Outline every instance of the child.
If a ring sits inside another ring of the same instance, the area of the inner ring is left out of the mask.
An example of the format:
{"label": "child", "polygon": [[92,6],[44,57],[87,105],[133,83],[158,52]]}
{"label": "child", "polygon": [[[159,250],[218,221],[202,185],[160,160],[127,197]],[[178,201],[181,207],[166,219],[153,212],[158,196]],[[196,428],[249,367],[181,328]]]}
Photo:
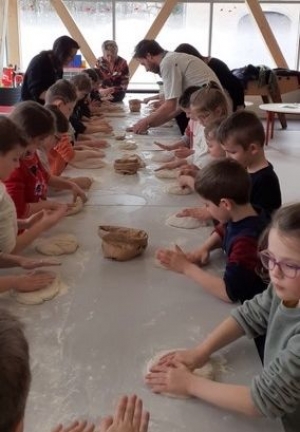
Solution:
{"label": "child", "polygon": [[[18,320],[5,310],[1,308],[0,315],[0,343],[1,347],[0,362],[0,410],[1,414],[0,425],[0,429],[4,432],[18,432],[23,430],[26,404],[31,382],[30,359],[28,342],[24,334],[22,326]],[[142,401],[135,396],[128,397],[124,396],[120,400],[116,409],[113,417],[107,417],[102,420],[100,426],[101,432],[147,432],[149,420],[149,413],[144,411]],[[60,425],[53,430],[59,432],[93,432],[95,428],[94,424],[89,425],[84,421],[75,421],[67,429]]]}
{"label": "child", "polygon": [[112,127],[104,120],[100,120],[96,118],[92,119],[88,104],[87,98],[89,94],[92,90],[92,86],[90,78],[85,74],[84,73],[73,76],[70,81],[74,86],[76,90],[77,102],[70,118],[70,121],[75,131],[76,137],[77,139],[81,137],[81,135],[91,134],[103,132],[104,133],[111,133]]}
{"label": "child", "polygon": [[[205,205],[212,218],[217,219],[220,223],[205,243],[198,250],[186,254],[177,247],[175,251],[160,249],[157,253],[157,257],[162,264],[172,270],[185,275],[199,284],[202,288],[218,298],[228,302],[244,301],[263,291],[267,287],[256,271],[258,265],[257,248],[258,239],[267,224],[264,214],[255,210],[249,202],[250,186],[250,180],[248,175],[241,165],[229,159],[225,159],[212,162],[200,171],[196,179],[195,189],[205,201]],[[207,264],[211,250],[223,247],[226,255],[226,266],[223,278],[213,276],[198,266]]]}
{"label": "child", "polygon": [[281,194],[279,180],[272,166],[266,158],[264,151],[265,134],[263,126],[260,120],[253,112],[247,111],[240,111],[231,115],[220,127],[218,131],[218,139],[222,144],[227,156],[236,160],[247,170],[251,178],[252,185],[250,199],[251,203],[264,209],[269,218],[274,211],[281,206]]}
{"label": "child", "polygon": [[88,75],[92,83],[92,90],[90,93],[90,102],[89,106],[91,113],[95,115],[102,114],[102,110],[98,110],[101,105],[103,100],[108,100],[112,99],[112,93],[114,92],[114,88],[108,88],[104,89],[100,88],[101,82],[100,78],[98,74],[94,68],[84,69],[83,72]]}
{"label": "child", "polygon": [[[266,291],[231,312],[231,316],[215,329],[200,345],[193,349],[173,353],[162,359],[159,365],[153,367],[153,372],[148,375],[147,382],[155,393],[165,392],[169,393],[194,396],[221,408],[251,416],[263,416],[281,419],[286,432],[298,432],[300,421],[300,274],[300,203],[281,208],[274,214],[268,234],[268,249],[260,253],[262,264],[269,272],[271,283]],[[251,338],[266,334],[264,366],[260,375],[254,377],[250,387],[215,382],[193,375],[191,371],[205,364],[214,352],[245,335]]]}
{"label": "child", "polygon": [[62,204],[55,202],[46,200],[48,186],[58,189],[67,189],[71,190],[75,201],[78,195],[84,203],[87,199],[85,194],[81,188],[72,182],[50,174],[42,164],[36,152],[40,148],[44,145],[53,145],[55,137],[54,119],[52,114],[45,108],[33,101],[21,102],[16,106],[10,117],[23,131],[26,137],[28,144],[25,155],[20,160],[20,166],[16,168],[5,182],[7,189],[15,204],[18,218],[24,218],[32,215],[43,209],[58,209]]}

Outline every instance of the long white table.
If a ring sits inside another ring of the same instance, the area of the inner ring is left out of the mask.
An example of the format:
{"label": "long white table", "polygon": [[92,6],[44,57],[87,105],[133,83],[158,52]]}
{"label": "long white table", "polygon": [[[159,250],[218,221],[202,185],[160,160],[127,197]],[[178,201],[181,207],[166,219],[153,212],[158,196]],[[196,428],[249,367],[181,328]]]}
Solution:
{"label": "long white table", "polygon": [[[164,192],[164,185],[170,182],[154,178],[150,159],[153,137],[159,136],[165,140],[178,136],[177,127],[162,128],[149,136],[135,137],[142,150],[138,151],[149,165],[136,176],[123,176],[114,173],[111,167],[89,171],[96,179],[89,194],[90,198],[82,213],[64,220],[46,235],[63,232],[74,233],[78,238],[80,246],[76,254],[62,257],[63,265],[57,270],[66,286],[62,295],[39,306],[21,306],[6,298],[0,301],[1,305],[7,307],[26,323],[26,333],[30,342],[33,379],[26,416],[26,430],[31,432],[50,431],[58,422],[67,422],[79,416],[93,420],[112,412],[112,408],[119,396],[125,393],[135,393],[142,397],[151,415],[150,432],[192,431],[197,432],[258,432],[277,432],[282,430],[279,422],[263,419],[250,419],[223,411],[196,400],[178,400],[152,394],[143,383],[143,371],[148,360],[158,351],[170,348],[193,347],[224,318],[229,314],[232,306],[208,295],[199,286],[180,275],[155,267],[154,252],[159,247],[176,243],[185,248],[195,247],[209,235],[211,228],[207,227],[194,230],[183,230],[165,226],[166,217],[183,207],[195,205],[200,201],[196,194],[181,197],[169,196]],[[97,228],[101,224],[121,224],[145,229],[149,234],[149,245],[143,256],[128,262],[120,263],[107,260],[102,257]],[[227,362],[228,370],[221,375],[221,381],[249,385],[252,377],[262,369],[253,343],[244,338],[222,351],[221,355]],[[224,262],[222,252],[215,252],[213,261],[208,269],[221,275]],[[137,115],[130,115],[129,119],[113,119],[117,129],[136,120]],[[111,161],[122,152],[116,151],[117,142],[111,139],[113,147],[107,151],[107,160]],[[83,170],[67,170],[66,174],[83,174]],[[30,256],[36,254],[32,246],[27,252]]]}

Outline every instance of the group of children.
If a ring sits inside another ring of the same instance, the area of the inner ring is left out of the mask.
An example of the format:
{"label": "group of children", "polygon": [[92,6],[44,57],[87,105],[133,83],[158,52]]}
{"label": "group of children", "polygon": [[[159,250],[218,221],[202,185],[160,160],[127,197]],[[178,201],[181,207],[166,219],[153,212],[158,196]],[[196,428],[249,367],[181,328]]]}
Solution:
{"label": "group of children", "polygon": [[[254,113],[242,111],[230,115],[226,96],[216,84],[209,83],[201,88],[187,89],[180,99],[181,107],[190,118],[188,129],[181,140],[168,147],[158,144],[162,148],[175,151],[177,160],[163,166],[169,169],[180,168],[179,182],[183,187],[192,186],[205,203],[204,207],[184,210],[178,215],[195,217],[203,220],[212,219],[215,226],[210,236],[199,249],[186,253],[177,246],[175,250],[159,249],[156,256],[164,266],[197,282],[206,291],[224,301],[242,303],[223,324],[195,349],[171,353],[160,360],[146,377],[146,382],[154,392],[194,396],[220,407],[253,416],[281,417],[288,432],[296,432],[300,419],[300,203],[281,208],[281,195],[279,181],[264,152],[265,133],[262,124]],[[9,118],[0,118],[0,177],[7,189],[1,183],[1,223],[6,224],[6,237],[0,240],[0,249],[8,254],[1,257],[2,262],[33,268],[41,264],[30,260],[9,255],[24,248],[43,231],[51,227],[67,214],[69,205],[46,200],[48,186],[71,190],[75,198],[86,199],[84,191],[75,180],[59,177],[66,165],[80,163],[83,152],[93,151],[101,156],[106,143],[97,141],[87,134],[109,126],[99,120],[89,120],[91,115],[99,112],[96,107],[82,102],[92,90],[91,81],[86,87],[82,76],[71,83],[61,79],[49,89],[46,95],[46,108],[31,102],[19,104]],[[206,362],[213,353],[244,335],[255,339],[264,366],[261,374],[253,379],[251,388],[219,383],[193,375],[192,371]],[[134,409],[138,412],[135,431],[147,432],[148,416],[142,412],[141,400],[124,398],[120,415],[132,421]],[[217,248],[223,248],[226,256],[225,272],[222,278],[213,275],[201,268],[209,261],[210,252]],[[14,289],[29,291],[47,285],[45,280],[32,280],[17,284],[16,279],[7,281],[0,277],[0,290]],[[4,317],[0,324],[0,336],[16,327],[20,344],[28,350],[22,331],[14,319],[3,312]],[[22,401],[13,393],[11,399],[12,406],[20,403],[19,418],[15,417],[5,430],[13,432],[18,421],[22,419],[31,376],[27,380]],[[77,140],[83,138],[79,143],[72,138],[67,120],[71,119]],[[45,157],[48,168],[40,162],[39,154]],[[269,286],[263,268],[269,272]],[[9,356],[4,350],[3,363]],[[207,151],[212,161],[207,162]],[[48,266],[56,263],[44,261]],[[21,369],[19,380],[25,373]],[[131,415],[124,415],[127,408]],[[111,428],[117,432],[123,429]]]}

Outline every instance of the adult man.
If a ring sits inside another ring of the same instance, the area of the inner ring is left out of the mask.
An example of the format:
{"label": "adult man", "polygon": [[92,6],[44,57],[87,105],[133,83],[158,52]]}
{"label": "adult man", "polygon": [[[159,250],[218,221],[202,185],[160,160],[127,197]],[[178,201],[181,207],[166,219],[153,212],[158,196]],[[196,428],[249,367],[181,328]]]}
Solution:
{"label": "adult man", "polygon": [[152,72],[161,75],[164,85],[164,93],[165,101],[157,110],[146,117],[138,121],[133,127],[134,133],[142,133],[146,131],[151,127],[159,126],[179,115],[181,111],[177,105],[177,101],[186,88],[193,86],[201,86],[210,81],[214,81],[221,86],[220,82],[213,71],[200,59],[188,54],[171,52],[166,51],[154,40],[150,40],[144,39],[138,43],[135,49],[134,57],[139,63],[145,67],[146,71]]}

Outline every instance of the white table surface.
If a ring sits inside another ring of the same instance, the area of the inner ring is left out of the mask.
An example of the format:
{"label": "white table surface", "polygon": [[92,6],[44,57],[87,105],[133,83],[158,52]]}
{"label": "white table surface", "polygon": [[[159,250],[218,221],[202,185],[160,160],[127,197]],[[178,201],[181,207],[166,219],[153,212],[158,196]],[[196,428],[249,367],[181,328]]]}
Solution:
{"label": "white table surface", "polygon": [[[166,217],[179,209],[200,202],[196,194],[181,197],[169,196],[162,190],[169,181],[154,179],[150,164],[136,176],[123,176],[114,173],[111,168],[90,171],[96,180],[92,187],[89,201],[82,213],[65,219],[45,236],[63,232],[74,233],[78,238],[80,246],[76,254],[62,257],[62,267],[57,269],[66,287],[63,294],[53,300],[38,306],[22,306],[5,297],[0,300],[1,305],[7,307],[26,323],[26,333],[30,342],[33,379],[26,416],[26,430],[32,432],[48,432],[59,422],[67,422],[79,416],[93,420],[112,412],[112,408],[119,396],[125,393],[136,393],[143,398],[146,407],[151,413],[150,432],[188,431],[193,432],[258,432],[276,432],[282,430],[278,422],[264,419],[251,419],[215,408],[197,400],[178,400],[152,394],[143,383],[143,371],[148,360],[158,351],[169,348],[192,347],[199,342],[223,319],[229,314],[232,306],[207,294],[196,284],[175,273],[154,266],[154,253],[157,248],[176,243],[187,249],[197,246],[209,235],[211,228],[207,227],[194,230],[184,230],[165,226]],[[121,263],[105,260],[102,256],[97,230],[98,224],[118,224],[145,229],[149,234],[149,245],[143,256],[129,262]],[[253,343],[244,338],[222,351],[221,356],[227,361],[228,370],[219,378],[225,382],[249,385],[253,376],[261,371],[261,365]],[[166,141],[179,135],[175,126],[171,128],[161,128],[151,136],[135,137],[143,150],[145,159],[149,162],[148,146],[152,146],[153,136],[160,136]],[[217,250],[208,269],[221,276],[224,263],[223,253]],[[114,119],[110,121],[120,128],[139,117],[131,115],[129,119]],[[107,151],[107,160],[113,160],[120,152],[115,150],[117,142],[111,139],[113,147]],[[108,197],[113,200],[116,195],[117,205],[100,205]],[[83,174],[84,170],[67,170],[66,174]],[[31,246],[26,253],[31,256],[37,255]]]}
{"label": "white table surface", "polygon": [[266,104],[262,104],[258,107],[262,110],[276,113],[295,114],[300,114],[300,103],[270,103]]}

